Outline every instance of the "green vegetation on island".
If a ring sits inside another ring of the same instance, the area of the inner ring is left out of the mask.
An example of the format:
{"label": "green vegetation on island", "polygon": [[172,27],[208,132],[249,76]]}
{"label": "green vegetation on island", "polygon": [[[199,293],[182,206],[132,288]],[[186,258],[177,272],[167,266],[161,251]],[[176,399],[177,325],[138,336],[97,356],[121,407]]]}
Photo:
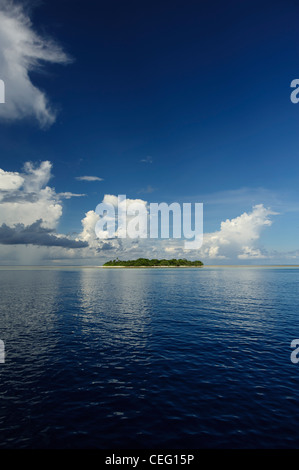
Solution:
{"label": "green vegetation on island", "polygon": [[105,263],[103,267],[200,267],[204,264],[200,261],[189,261],[186,259],[173,259],[169,260],[165,259],[157,260],[159,259],[150,259],[140,258],[136,260],[132,260],[124,261],[118,259]]}

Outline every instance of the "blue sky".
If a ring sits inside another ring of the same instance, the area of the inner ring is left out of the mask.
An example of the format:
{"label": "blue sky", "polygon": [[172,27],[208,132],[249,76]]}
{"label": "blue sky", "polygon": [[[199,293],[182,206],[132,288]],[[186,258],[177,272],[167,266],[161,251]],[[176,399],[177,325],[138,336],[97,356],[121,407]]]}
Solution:
{"label": "blue sky", "polygon": [[[108,194],[121,194],[151,202],[204,202],[204,229],[207,234],[218,233],[222,222],[253,213],[255,206],[262,205],[272,213],[263,216],[273,224],[261,224],[258,234],[248,241],[253,257],[243,258],[245,244],[221,257],[221,246],[215,259],[205,252],[195,255],[210,264],[229,262],[262,264],[269,263],[299,263],[298,131],[299,127],[299,106],[290,101],[290,82],[299,76],[299,5],[293,0],[251,1],[127,1],[55,0],[33,3],[18,2],[23,11],[7,0],[0,0],[0,79],[5,80],[7,92],[6,105],[0,105],[0,167],[4,172],[24,175],[24,163],[31,161],[37,169],[42,162],[51,161],[51,170],[47,169],[49,180],[44,183],[56,193],[54,198],[61,209],[50,228],[67,237],[80,237],[83,219]],[[89,255],[62,248],[55,256],[53,247],[31,247],[29,251],[37,250],[32,262],[90,263]],[[26,54],[27,42],[33,33],[43,44],[38,56],[24,67],[32,88],[21,82],[11,83],[10,72]],[[32,22],[18,39],[19,55],[6,58],[11,43],[16,47],[15,38],[9,35],[5,22],[8,18],[24,26],[29,17]],[[47,99],[47,106],[41,109],[35,90]],[[19,220],[3,217],[0,222],[12,226]],[[13,256],[2,258],[3,263],[23,261]],[[83,176],[93,176],[104,180],[88,181],[77,180]],[[56,196],[64,193],[80,195],[67,198]],[[26,226],[35,221],[27,219],[18,221]],[[124,250],[123,257],[134,252]],[[56,109],[49,118],[49,108]],[[98,250],[99,259],[105,255]]]}

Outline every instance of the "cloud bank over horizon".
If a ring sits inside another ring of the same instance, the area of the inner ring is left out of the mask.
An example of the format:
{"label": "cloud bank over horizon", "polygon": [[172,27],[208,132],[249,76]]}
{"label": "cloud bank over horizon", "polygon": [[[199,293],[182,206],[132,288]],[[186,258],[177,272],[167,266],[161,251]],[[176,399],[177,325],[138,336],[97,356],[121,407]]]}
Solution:
{"label": "cloud bank over horizon", "polygon": [[[110,256],[112,256],[114,250],[115,254],[124,256],[153,258],[158,257],[186,257],[192,259],[200,259],[213,262],[234,260],[238,262],[241,260],[257,260],[270,259],[271,255],[263,248],[259,247],[259,240],[264,229],[272,225],[272,221],[269,217],[277,214],[271,210],[264,207],[262,203],[253,207],[251,213],[244,212],[238,217],[221,222],[219,231],[204,234],[204,240],[202,248],[198,250],[185,250],[183,240],[172,239],[168,240],[162,239],[122,239],[116,238],[112,240],[105,240],[103,233],[103,239],[111,251]],[[99,217],[94,210],[87,212],[84,219],[82,220],[83,230],[79,237],[83,240],[88,242],[90,247],[101,251],[100,247],[103,242],[96,237],[95,230]],[[127,199],[121,203],[127,207],[136,203],[141,204],[149,210],[147,202],[140,199]],[[117,203],[117,196],[113,195],[105,195],[102,202],[111,204],[116,207]]]}
{"label": "cloud bank over horizon", "polygon": [[[271,259],[271,254],[259,244],[263,230],[272,226],[272,216],[277,214],[262,204],[255,205],[250,212],[243,212],[240,216],[222,221],[219,230],[204,234],[204,241],[201,250],[184,250],[184,240],[168,239],[98,239],[94,230],[100,216],[93,210],[88,211],[81,220],[82,231],[72,236],[57,233],[57,227],[63,215],[63,199],[82,196],[84,194],[74,194],[70,192],[57,193],[49,184],[52,177],[52,163],[44,160],[38,166],[30,162],[25,163],[22,173],[0,169],[0,260],[7,259],[7,251],[3,259],[3,247],[16,247],[21,250],[31,246],[30,254],[36,249],[33,259],[53,261],[57,263],[67,260],[69,264],[74,260],[84,263],[90,261],[97,264],[117,256],[124,259],[141,257],[154,258],[166,258],[183,257],[193,259],[200,259],[206,263],[229,262],[247,262]],[[122,202],[124,208],[136,203],[142,204],[148,212],[149,208],[147,201],[139,199],[127,199]],[[101,202],[113,204],[116,208],[118,201],[118,196],[106,194]]]}
{"label": "cloud bank over horizon", "polygon": [[23,6],[10,0],[0,0],[0,64],[1,78],[5,84],[5,93],[6,97],[5,104],[0,106],[0,119],[6,121],[17,121],[26,118],[36,118],[41,127],[47,127],[53,124],[56,118],[56,112],[45,93],[33,84],[30,73],[39,71],[45,63],[56,64],[66,64],[72,61],[58,44],[51,39],[42,37],[34,31],[31,20]]}

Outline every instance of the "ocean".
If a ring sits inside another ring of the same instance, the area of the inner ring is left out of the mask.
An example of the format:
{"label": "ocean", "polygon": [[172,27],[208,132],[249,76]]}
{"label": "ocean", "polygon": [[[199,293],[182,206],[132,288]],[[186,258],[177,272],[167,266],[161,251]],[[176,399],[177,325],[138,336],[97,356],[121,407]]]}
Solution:
{"label": "ocean", "polygon": [[278,448],[299,447],[299,365],[291,362],[291,341],[299,337],[299,269],[287,267],[243,268],[214,267],[174,269],[35,268],[2,268],[0,272],[0,338],[5,344],[5,363],[0,365],[0,448],[198,449],[205,448]]}

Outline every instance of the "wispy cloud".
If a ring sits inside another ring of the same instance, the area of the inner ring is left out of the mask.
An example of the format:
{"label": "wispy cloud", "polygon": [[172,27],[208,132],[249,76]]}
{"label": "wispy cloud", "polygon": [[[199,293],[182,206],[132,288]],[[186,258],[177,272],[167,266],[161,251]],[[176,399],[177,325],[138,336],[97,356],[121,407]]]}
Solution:
{"label": "wispy cloud", "polygon": [[58,193],[58,196],[65,199],[70,199],[74,197],[84,197],[87,195],[85,194],[78,194],[70,192],[61,192],[63,193]]}
{"label": "wispy cloud", "polygon": [[99,182],[104,181],[103,178],[102,178],[95,176],[81,176],[74,178],[79,181],[93,182],[97,182],[97,181]]}
{"label": "wispy cloud", "polygon": [[138,193],[139,194],[150,194],[154,192],[155,190],[156,192],[156,189],[150,185],[149,185],[145,188],[141,189]]}
{"label": "wispy cloud", "polygon": [[34,85],[30,75],[31,71],[38,71],[46,63],[54,63],[66,64],[72,61],[57,43],[50,39],[42,37],[35,32],[31,21],[23,6],[10,0],[0,0],[0,63],[1,79],[5,81],[6,91],[6,103],[0,107],[0,119],[9,121],[32,117],[38,120],[41,127],[52,125],[56,118],[56,112],[50,104],[47,95]]}
{"label": "wispy cloud", "polygon": [[153,160],[151,156],[148,156],[140,160],[140,162],[145,163],[147,163],[152,164],[153,162]]}

